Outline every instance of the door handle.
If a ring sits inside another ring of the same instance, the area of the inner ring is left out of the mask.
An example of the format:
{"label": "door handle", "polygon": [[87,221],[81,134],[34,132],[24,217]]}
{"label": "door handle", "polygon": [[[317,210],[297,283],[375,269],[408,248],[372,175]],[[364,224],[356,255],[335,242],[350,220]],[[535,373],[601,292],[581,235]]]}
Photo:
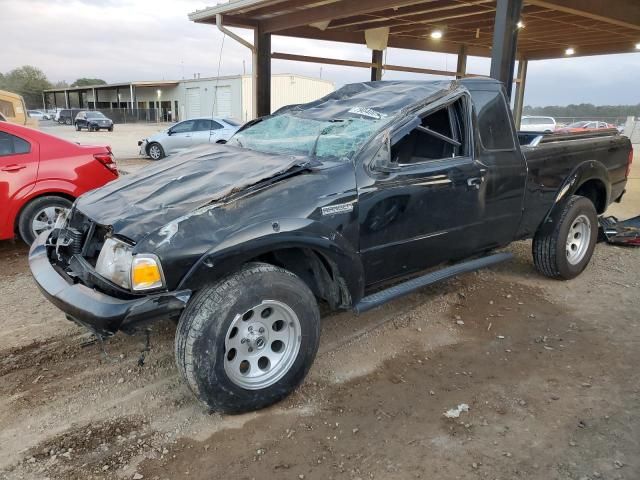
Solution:
{"label": "door handle", "polygon": [[14,165],[9,165],[0,169],[3,171],[10,172],[13,172],[21,170],[27,167],[23,165],[12,164]]}
{"label": "door handle", "polygon": [[480,187],[484,181],[484,177],[473,177],[467,179],[467,184],[469,188],[472,188],[478,190],[480,189]]}

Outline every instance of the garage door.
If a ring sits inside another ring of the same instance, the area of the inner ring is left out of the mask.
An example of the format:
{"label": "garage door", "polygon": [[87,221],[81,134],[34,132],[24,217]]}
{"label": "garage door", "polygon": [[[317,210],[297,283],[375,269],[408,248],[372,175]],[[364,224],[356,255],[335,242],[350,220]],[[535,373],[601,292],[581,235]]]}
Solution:
{"label": "garage door", "polygon": [[231,117],[231,86],[223,86],[221,87],[216,87],[216,116],[225,118],[227,117]]}
{"label": "garage door", "polygon": [[200,90],[199,86],[194,88],[187,88],[186,93],[186,97],[187,119],[196,118],[201,116],[200,95]]}

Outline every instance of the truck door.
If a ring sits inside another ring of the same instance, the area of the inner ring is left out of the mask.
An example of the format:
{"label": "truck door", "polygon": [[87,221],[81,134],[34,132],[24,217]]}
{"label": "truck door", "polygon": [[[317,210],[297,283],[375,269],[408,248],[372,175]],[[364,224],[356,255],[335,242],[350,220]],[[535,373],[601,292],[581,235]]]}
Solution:
{"label": "truck door", "polygon": [[463,94],[442,100],[397,129],[388,141],[367,165],[365,158],[358,180],[360,236],[360,250],[364,265],[367,284],[410,273],[439,263],[468,255],[474,248],[475,241],[470,233],[482,219],[484,166],[474,160],[472,153],[471,130],[471,103],[467,95]]}
{"label": "truck door", "polygon": [[527,174],[526,162],[520,151],[510,112],[502,88],[491,90],[472,90],[471,95],[473,100],[477,127],[476,150],[479,159],[486,168],[482,199],[482,209],[479,213],[482,222],[469,232],[476,239],[475,250],[485,250],[504,245],[513,241],[522,216],[523,201]]}
{"label": "truck door", "polygon": [[10,214],[14,209],[12,202],[17,196],[25,196],[34,188],[37,178],[39,155],[38,145],[20,137],[0,131],[0,206],[0,231],[13,230],[13,225],[7,226]]}

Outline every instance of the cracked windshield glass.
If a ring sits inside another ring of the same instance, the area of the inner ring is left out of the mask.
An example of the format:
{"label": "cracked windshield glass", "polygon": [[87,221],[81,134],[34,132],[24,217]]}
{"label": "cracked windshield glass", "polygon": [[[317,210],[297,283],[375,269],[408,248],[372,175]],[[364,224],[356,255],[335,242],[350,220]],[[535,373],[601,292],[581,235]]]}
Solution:
{"label": "cracked windshield glass", "polygon": [[303,155],[321,159],[342,160],[346,161],[351,160],[360,147],[380,128],[390,120],[385,116],[362,118],[358,117],[319,121],[300,117],[286,113],[265,119],[232,137],[229,144],[266,153],[299,155]]}

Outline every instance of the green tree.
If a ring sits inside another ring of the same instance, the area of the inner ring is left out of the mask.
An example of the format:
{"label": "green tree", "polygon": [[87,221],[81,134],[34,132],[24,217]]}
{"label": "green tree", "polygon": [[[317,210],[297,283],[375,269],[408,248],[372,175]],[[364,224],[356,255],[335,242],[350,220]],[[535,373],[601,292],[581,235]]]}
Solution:
{"label": "green tree", "polygon": [[571,104],[564,106],[546,106],[538,107],[526,106],[524,109],[524,115],[540,115],[557,117],[562,118],[583,118],[587,119],[618,118],[623,118],[629,116],[640,116],[640,104],[636,105],[604,105],[582,104]]}
{"label": "green tree", "polygon": [[55,82],[52,84],[52,88],[58,89],[62,89],[70,87],[69,86],[69,84],[64,80],[59,81]]}
{"label": "green tree", "polygon": [[22,95],[28,108],[38,107],[42,105],[42,94],[43,90],[50,88],[51,85],[43,71],[33,66],[26,65],[5,73],[1,80],[3,89]]}
{"label": "green tree", "polygon": [[107,82],[101,79],[93,78],[80,78],[76,80],[69,86],[73,87],[84,86],[101,85],[105,85],[108,83]]}

